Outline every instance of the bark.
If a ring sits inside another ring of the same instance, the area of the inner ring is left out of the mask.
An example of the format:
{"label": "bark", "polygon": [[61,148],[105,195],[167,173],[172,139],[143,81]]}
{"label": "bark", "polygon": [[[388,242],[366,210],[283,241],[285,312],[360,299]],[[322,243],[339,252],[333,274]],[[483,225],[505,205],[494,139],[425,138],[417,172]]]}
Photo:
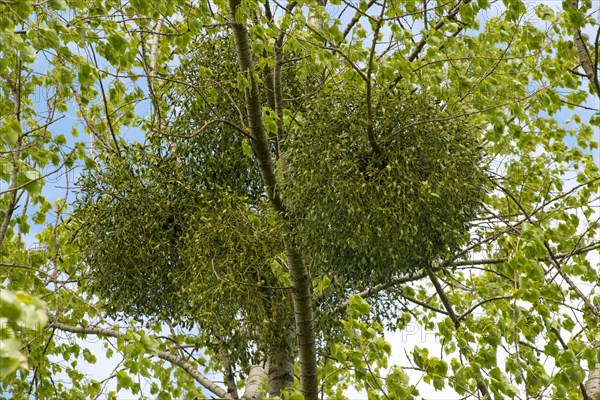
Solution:
{"label": "bark", "polygon": [[235,400],[239,399],[235,377],[233,369],[229,361],[229,357],[224,350],[221,351],[222,357],[223,371],[224,377],[224,381],[227,388],[228,398]]}
{"label": "bark", "polygon": [[300,372],[300,385],[301,391],[306,400],[318,400],[318,380],[316,356],[316,343],[312,305],[311,286],[311,280],[307,269],[304,265],[300,253],[288,244],[286,248],[293,298],[296,327],[296,332],[299,350]]}
{"label": "bark", "polygon": [[282,75],[282,48],[285,35],[285,31],[282,31],[278,36],[275,45],[275,60],[273,74],[273,96],[274,110],[277,116],[277,145],[281,156],[280,159],[287,168],[287,164],[283,157],[285,138],[283,111]]}
{"label": "bark", "polygon": [[373,90],[372,88],[373,84],[372,80],[373,64],[380,29],[381,29],[386,8],[385,1],[381,7],[381,13],[376,22],[376,25],[373,32],[373,38],[370,51],[369,60],[366,73],[366,95],[367,117],[367,135],[372,151],[376,155],[381,155],[381,151],[378,144],[375,136],[374,127],[375,124],[373,116],[373,103],[372,94]]}
{"label": "bark", "polygon": [[[597,96],[600,97],[600,83],[598,75],[598,57],[592,57],[592,55],[582,36],[581,30],[577,28],[574,31],[574,41],[577,51],[580,64],[585,74]],[[579,9],[579,4],[578,0],[574,0],[572,4],[573,11]],[[600,45],[598,42],[598,37],[597,35],[595,44],[596,54],[599,50]],[[600,29],[597,33],[600,34]]]}
{"label": "bark", "polygon": [[[275,106],[274,87],[273,88],[274,80],[274,72],[272,68],[271,69],[268,65],[263,68],[263,77],[264,85],[266,93],[267,101],[268,106],[273,110],[275,110]],[[279,141],[277,141],[275,148],[275,155],[278,160],[280,157],[281,151],[279,145]]]}
{"label": "bark", "polygon": [[596,366],[594,370],[590,372],[587,383],[586,383],[585,387],[587,394],[591,400],[600,400],[600,364],[596,364]]}
{"label": "bark", "polygon": [[[158,50],[160,34],[164,20],[163,15],[158,19],[156,27],[154,30],[151,47],[148,77],[149,88],[153,96],[157,96],[156,85],[155,79],[156,75],[158,56]],[[160,118],[160,111],[158,106],[156,108]]]}
{"label": "bark", "polygon": [[269,360],[269,370],[268,374],[269,382],[269,393],[271,397],[281,396],[283,389],[293,387],[294,381],[294,360],[293,337],[293,330],[284,328],[284,333],[278,344],[274,347]]}
{"label": "bark", "polygon": [[253,365],[250,369],[248,380],[244,394],[242,399],[253,400],[258,400],[262,399],[262,386],[267,373],[263,366],[259,365]]}
{"label": "bark", "polygon": [[[192,377],[201,385],[219,398],[229,398],[227,392],[198,371],[190,362],[176,355],[164,351],[158,350],[156,356],[181,368]],[[127,337],[125,333],[117,330],[102,328],[73,326],[62,323],[58,321],[53,321],[46,324],[50,328],[54,328],[62,331],[80,334],[88,334],[106,337],[121,338],[127,341]]]}
{"label": "bark", "polygon": [[0,226],[0,247],[2,244],[4,239],[17,203],[18,193],[17,186],[18,188],[17,180],[19,169],[19,162],[21,147],[21,137],[19,137],[15,148],[13,152],[13,163],[12,165],[13,169],[11,175],[11,189],[14,189],[8,193],[9,198],[8,202],[2,222]]}
{"label": "bark", "polygon": [[[258,82],[254,79],[255,71],[246,27],[236,20],[236,12],[242,0],[229,0],[231,25],[235,42],[240,70],[250,82],[250,87],[245,90],[245,103],[252,146],[268,196],[275,210],[285,219],[286,211],[277,189],[277,180],[271,156],[270,146],[266,136],[262,116],[262,108]],[[303,262],[301,254],[287,238],[285,244],[292,287],[292,297],[295,319],[296,331],[299,349],[300,371],[300,382],[301,390],[306,400],[318,400],[318,384],[315,335],[311,291],[311,282],[308,270]]]}
{"label": "bark", "polygon": [[[314,29],[322,29],[324,25],[324,24],[323,20],[318,18],[312,11],[309,11],[308,20],[307,22],[308,26]],[[325,0],[317,0],[318,5],[322,7],[326,7],[327,1]]]}
{"label": "bark", "polygon": [[257,159],[262,179],[266,189],[269,198],[276,210],[282,212],[283,206],[279,195],[276,190],[276,186],[277,182],[272,161],[270,148],[265,131],[262,116],[262,107],[258,83],[254,78],[255,70],[253,63],[248,34],[246,27],[236,21],[236,11],[241,3],[241,0],[229,0],[231,12],[231,24],[233,32],[240,69],[241,73],[250,81],[250,88],[245,90],[245,103],[249,129],[252,138],[251,142],[252,148]]}

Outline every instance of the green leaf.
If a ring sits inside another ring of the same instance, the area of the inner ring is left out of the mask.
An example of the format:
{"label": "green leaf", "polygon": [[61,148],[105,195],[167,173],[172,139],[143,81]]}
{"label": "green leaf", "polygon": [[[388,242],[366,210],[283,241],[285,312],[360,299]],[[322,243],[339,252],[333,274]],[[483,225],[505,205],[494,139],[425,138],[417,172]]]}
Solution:
{"label": "green leaf", "polygon": [[299,390],[287,389],[287,390],[283,392],[283,399],[286,400],[304,400],[304,397]]}
{"label": "green leaf", "polygon": [[126,371],[122,370],[121,370],[116,373],[117,383],[117,389],[118,391],[122,389],[128,389],[132,387],[133,382],[132,378],[128,375]]}
{"label": "green leaf", "polygon": [[20,52],[20,56],[21,60],[25,63],[33,63],[35,60],[37,55],[34,49],[30,46],[25,46],[21,48]]}
{"label": "green leaf", "polygon": [[355,317],[365,316],[370,313],[370,307],[366,300],[358,295],[352,295],[349,299],[348,311],[348,315]]}
{"label": "green leaf", "polygon": [[17,186],[23,186],[29,193],[34,194],[39,194],[43,186],[43,182],[41,179],[41,175],[38,171],[34,170],[26,170],[24,171],[20,171],[18,175],[17,182]]}
{"label": "green leaf", "polygon": [[20,344],[18,340],[11,338],[2,341],[0,348],[0,379],[4,379],[18,368],[27,368],[26,358],[20,353]]}
{"label": "green leaf", "polygon": [[2,323],[0,330],[1,339],[0,344],[0,379],[4,379],[18,368],[27,368],[27,358],[20,352],[21,344],[15,337],[15,328],[27,330],[36,330],[41,331],[47,322],[46,307],[45,303],[36,297],[23,292],[12,292],[4,289],[0,289],[0,319]]}
{"label": "green leaf", "polygon": [[13,148],[15,146],[21,133],[21,127],[19,121],[10,118],[7,122],[3,122],[2,126],[0,128],[0,140],[9,145]]}
{"label": "green leaf", "polygon": [[253,153],[252,147],[245,141],[242,142],[242,147],[244,155],[249,158],[252,158],[254,154]]}

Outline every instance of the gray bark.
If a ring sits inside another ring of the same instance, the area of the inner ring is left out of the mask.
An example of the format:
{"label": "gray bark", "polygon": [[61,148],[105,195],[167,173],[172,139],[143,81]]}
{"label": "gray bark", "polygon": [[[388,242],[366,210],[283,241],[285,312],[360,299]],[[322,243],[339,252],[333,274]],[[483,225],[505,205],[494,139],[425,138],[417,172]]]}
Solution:
{"label": "gray bark", "polygon": [[[309,11],[308,20],[307,22],[309,27],[313,28],[314,29],[323,29],[324,25],[324,24],[323,20],[318,18],[312,11]],[[328,1],[324,0],[318,0],[317,2],[319,6],[325,7]]]}
{"label": "gray bark", "polygon": [[[241,73],[250,81],[250,88],[245,90],[245,103],[252,146],[268,196],[275,210],[280,214],[282,218],[286,218],[286,211],[277,189],[277,182],[269,145],[265,132],[262,116],[262,107],[258,84],[254,77],[255,71],[246,27],[236,21],[236,12],[242,0],[229,0],[231,23]],[[318,384],[315,335],[311,293],[311,280],[307,269],[303,262],[301,254],[286,238],[285,248],[288,260],[288,267],[292,284],[292,297],[299,351],[301,390],[306,400],[318,400]]]}
{"label": "gray bark", "polygon": [[[589,49],[584,40],[580,29],[574,29],[574,43],[576,47],[580,64],[585,74],[597,96],[600,97],[600,83],[598,75],[598,60],[597,56],[593,57],[589,50]],[[598,35],[600,35],[600,31],[599,29],[595,45],[596,52],[600,51],[600,45]],[[573,11],[579,9],[579,4],[578,0],[574,0],[572,4]]]}
{"label": "gray bark", "polygon": [[229,361],[229,357],[223,349],[221,352],[223,368],[224,382],[227,388],[228,398],[235,400],[239,400],[239,395],[237,389],[235,377],[232,366]]}
{"label": "gray bark", "polygon": [[280,396],[284,388],[293,387],[294,381],[294,359],[293,338],[294,334],[292,330],[284,328],[284,334],[279,343],[277,343],[272,352],[269,361],[269,393],[271,397]]}

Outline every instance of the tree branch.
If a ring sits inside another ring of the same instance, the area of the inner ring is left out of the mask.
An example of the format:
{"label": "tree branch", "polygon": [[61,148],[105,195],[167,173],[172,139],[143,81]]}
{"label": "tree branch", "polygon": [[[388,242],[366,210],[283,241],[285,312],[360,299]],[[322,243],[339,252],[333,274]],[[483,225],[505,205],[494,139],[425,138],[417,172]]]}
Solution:
{"label": "tree branch", "polygon": [[231,24],[235,41],[240,71],[250,82],[250,88],[244,91],[246,109],[251,137],[252,148],[257,159],[261,175],[267,191],[267,194],[275,209],[281,213],[285,213],[284,207],[276,188],[277,182],[271,157],[271,152],[264,128],[261,100],[258,84],[255,78],[255,71],[250,46],[248,34],[246,27],[236,21],[236,11],[241,4],[241,0],[229,0]]}
{"label": "tree branch", "polygon": [[[23,139],[23,135],[19,135],[12,152],[12,171],[10,179],[10,187],[13,191],[9,193],[8,203],[5,212],[4,217],[0,226],[0,247],[2,244],[4,239],[17,204],[17,191],[18,186],[17,182],[19,171],[19,164],[21,153],[21,147]],[[21,62],[17,59],[15,70],[15,84],[10,86],[13,95],[14,107],[14,116],[16,121],[21,121]]]}
{"label": "tree branch", "polygon": [[225,381],[227,388],[227,392],[229,396],[232,400],[238,400],[239,396],[236,383],[235,376],[232,365],[230,364],[229,357],[223,348],[221,351],[221,358],[223,366],[224,381]]}
{"label": "tree branch", "polygon": [[[229,398],[227,392],[198,371],[193,365],[186,360],[180,357],[164,351],[158,350],[156,354],[157,357],[181,368],[198,382],[202,386],[220,398]],[[125,333],[120,331],[105,328],[73,326],[62,323],[58,321],[50,321],[47,325],[48,328],[54,328],[62,331],[80,334],[86,334],[106,337],[121,338],[127,341],[127,337]]]}
{"label": "tree branch", "polygon": [[373,32],[373,36],[366,73],[366,95],[367,117],[367,134],[368,140],[374,154],[378,156],[382,154],[377,142],[374,131],[373,109],[372,88],[372,83],[373,61],[376,49],[379,32],[383,24],[383,18],[385,14],[386,6],[385,0],[384,0],[381,6],[381,13],[379,17],[376,21],[376,25]]}
{"label": "tree branch", "polygon": [[[593,305],[589,299],[563,271],[560,263],[550,246],[547,240],[544,240],[543,243],[549,255],[546,259],[557,271],[569,286],[586,305],[595,317],[600,318],[600,311]],[[518,200],[509,190],[499,185],[498,186],[517,206],[526,217],[529,222],[533,225],[537,225],[532,219]]]}
{"label": "tree branch", "polygon": [[[449,316],[457,329],[460,327],[461,321],[454,311],[450,302],[443,290],[441,286],[437,277],[432,269],[428,267],[426,271],[439,297],[447,311]],[[491,398],[487,386],[483,380],[477,378],[477,386],[482,395],[487,399]]]}
{"label": "tree branch", "polygon": [[[460,0],[448,13],[445,17],[443,17],[434,25],[433,29],[438,30],[444,26],[447,20],[452,18],[456,16],[459,12],[460,8],[463,4],[468,4],[471,0]],[[426,43],[426,37],[422,37],[408,57],[407,60],[411,62],[416,59]]]}

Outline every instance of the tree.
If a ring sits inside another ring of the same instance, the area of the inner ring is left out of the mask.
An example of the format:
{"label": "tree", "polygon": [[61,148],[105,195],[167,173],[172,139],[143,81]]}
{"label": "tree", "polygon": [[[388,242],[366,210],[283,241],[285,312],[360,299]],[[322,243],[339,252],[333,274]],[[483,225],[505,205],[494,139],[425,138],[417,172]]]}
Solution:
{"label": "tree", "polygon": [[[597,98],[597,44],[584,34],[599,29],[589,2],[566,4],[560,11],[541,4],[531,11],[519,1],[506,2],[499,15],[483,20],[492,5],[487,2],[426,3],[400,2],[258,4],[232,0],[228,3],[94,3],[89,6],[59,4],[2,3],[3,55],[3,119],[5,210],[1,233],[4,285],[42,295],[51,306],[47,333],[31,343],[32,372],[13,375],[3,385],[14,394],[35,392],[38,397],[103,391],[101,383],[84,379],[74,366],[66,366],[75,387],[52,389],[49,354],[80,352],[53,339],[57,331],[118,338],[117,347],[126,357],[115,377],[119,387],[140,391],[127,372],[159,378],[161,396],[199,396],[195,381],[220,396],[238,397],[235,381],[247,376],[246,397],[257,396],[262,376],[269,373],[269,392],[276,396],[293,383],[294,361],[299,361],[300,390],[306,399],[339,395],[350,384],[366,389],[371,398],[416,396],[401,368],[392,369],[382,378],[390,348],[380,337],[383,325],[400,329],[411,320],[434,327],[443,342],[444,357],[432,357],[426,349],[412,348],[413,365],[437,390],[447,386],[460,395],[585,397],[584,374],[596,366],[597,294],[582,284],[598,281],[597,267],[587,255],[598,249],[597,216],[592,207],[599,184],[592,127],[598,127],[598,108],[585,102]],[[43,247],[28,251],[21,236],[27,233],[28,207],[36,207],[35,222],[41,224],[52,207],[42,195],[42,170],[50,161],[60,169],[73,166],[76,156],[86,163],[83,197],[71,220],[62,221],[66,201],[55,203],[56,221],[38,235]],[[63,99],[73,96],[83,128],[93,139],[88,155],[81,144],[63,153],[69,139],[51,129],[59,114],[70,112]],[[106,321],[103,310],[135,316],[156,329],[154,334],[139,328],[126,333],[89,326],[92,320]],[[187,345],[203,349],[208,370],[223,369],[227,390],[212,384],[196,367],[203,362],[190,358]],[[128,126],[142,126],[149,144],[141,146],[121,138]],[[50,88],[46,120],[31,96],[39,86]],[[36,53],[47,56],[48,70],[41,78],[31,74]],[[148,96],[153,109],[148,119],[136,115],[135,103]],[[180,368],[186,375],[148,363],[147,352]],[[155,337],[163,323],[170,327],[173,347]],[[199,335],[178,335],[173,324],[195,325]],[[123,288],[149,289],[139,303]],[[532,11],[548,29],[528,21]],[[559,367],[553,372],[543,367],[546,358]],[[87,58],[76,53],[74,44],[87,51]],[[335,322],[339,313],[348,315],[342,325]],[[506,359],[503,371],[496,362],[499,355]],[[596,114],[583,118],[573,108]],[[568,124],[558,112],[573,115]],[[189,47],[213,46],[189,53]]]}

